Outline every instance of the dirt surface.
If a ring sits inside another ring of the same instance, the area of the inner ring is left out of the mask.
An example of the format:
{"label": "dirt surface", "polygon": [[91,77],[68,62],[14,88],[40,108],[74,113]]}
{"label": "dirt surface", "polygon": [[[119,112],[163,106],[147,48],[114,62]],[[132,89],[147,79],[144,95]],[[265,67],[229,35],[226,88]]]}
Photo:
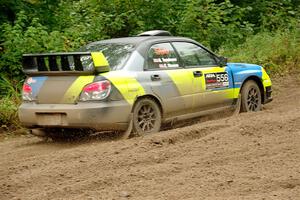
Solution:
{"label": "dirt surface", "polygon": [[290,199],[295,200],[300,199],[300,84],[299,77],[294,76],[276,79],[274,86],[274,101],[264,107],[263,111],[256,113],[246,113],[229,117],[216,116],[209,118],[198,119],[198,123],[191,125],[161,132],[153,135],[125,140],[97,136],[84,141],[70,142],[53,142],[31,137],[11,138],[0,142],[0,199],[138,199],[250,199]]}

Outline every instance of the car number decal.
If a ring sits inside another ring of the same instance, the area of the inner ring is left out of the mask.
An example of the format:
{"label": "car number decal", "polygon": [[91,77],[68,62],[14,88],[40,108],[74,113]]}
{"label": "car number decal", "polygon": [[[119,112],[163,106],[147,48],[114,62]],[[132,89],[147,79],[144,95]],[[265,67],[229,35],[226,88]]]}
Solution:
{"label": "car number decal", "polygon": [[205,74],[205,77],[206,89],[226,88],[229,87],[229,80],[228,73],[226,72],[222,72],[218,73],[211,73]]}

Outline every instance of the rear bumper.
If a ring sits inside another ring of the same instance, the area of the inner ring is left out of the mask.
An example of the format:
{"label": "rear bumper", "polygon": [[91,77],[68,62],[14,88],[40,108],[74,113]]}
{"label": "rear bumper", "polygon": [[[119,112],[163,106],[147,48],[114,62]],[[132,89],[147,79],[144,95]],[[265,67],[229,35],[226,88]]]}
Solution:
{"label": "rear bumper", "polygon": [[264,97],[264,102],[263,103],[265,104],[271,102],[273,100],[272,93],[272,87],[271,86],[267,86],[266,89]]}
{"label": "rear bumper", "polygon": [[89,128],[97,130],[126,130],[128,124],[129,118],[131,111],[131,105],[124,101],[112,101],[110,102],[91,102],[79,103],[75,105],[67,104],[49,104],[23,103],[19,108],[18,115],[22,125],[28,128],[42,127],[55,128]]}

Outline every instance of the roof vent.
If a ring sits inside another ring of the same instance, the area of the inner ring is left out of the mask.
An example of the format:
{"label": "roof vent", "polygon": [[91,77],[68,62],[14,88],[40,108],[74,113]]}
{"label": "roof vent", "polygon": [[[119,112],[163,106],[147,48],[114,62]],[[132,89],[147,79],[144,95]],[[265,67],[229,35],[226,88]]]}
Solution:
{"label": "roof vent", "polygon": [[138,35],[139,36],[172,36],[172,34],[170,32],[162,30],[153,30],[145,32],[144,32]]}

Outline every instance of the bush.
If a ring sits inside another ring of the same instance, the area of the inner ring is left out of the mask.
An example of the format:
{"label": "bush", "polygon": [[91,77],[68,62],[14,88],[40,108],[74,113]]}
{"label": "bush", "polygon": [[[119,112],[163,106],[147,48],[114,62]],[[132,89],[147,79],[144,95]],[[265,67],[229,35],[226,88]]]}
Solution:
{"label": "bush", "polygon": [[261,65],[265,67],[268,73],[275,74],[283,74],[293,69],[300,67],[300,34],[299,27],[290,30],[278,31],[274,33],[268,32],[262,32],[248,38],[247,38],[246,42],[236,47],[232,46],[224,46],[220,49],[219,54],[223,55],[228,57],[230,62],[242,62],[253,63]]}
{"label": "bush", "polygon": [[182,17],[181,23],[179,23],[178,28],[180,35],[187,36],[199,41],[205,45],[210,47],[214,51],[224,44],[229,43],[229,42],[235,44],[242,43],[245,39],[245,37],[252,34],[254,25],[248,22],[243,20],[243,16],[245,16],[247,12],[252,9],[250,7],[242,8],[238,6],[232,4],[229,0],[219,3],[214,0],[193,0],[188,3],[185,11]]}
{"label": "bush", "polygon": [[[0,63],[0,75],[4,74],[10,79],[19,79],[19,80],[23,78],[21,67],[21,60],[22,54],[26,53],[41,52],[62,51],[70,49],[69,46],[65,46],[65,41],[63,35],[57,31],[47,32],[47,28],[39,23],[37,18],[35,18],[30,21],[24,12],[20,12],[14,25],[8,24],[3,24],[2,29],[4,42],[2,45],[4,50],[0,54],[1,58]],[[29,22],[29,26],[27,25]]]}
{"label": "bush", "polygon": [[12,100],[11,98],[6,97],[1,99],[0,100],[0,111],[1,109],[0,116],[0,127],[4,125],[9,126],[14,126],[19,127],[19,125],[17,113],[18,107],[18,103]]}
{"label": "bush", "polygon": [[4,125],[8,127],[19,127],[19,123],[18,119],[17,114],[18,107],[21,102],[20,97],[20,90],[22,82],[19,82],[15,80],[10,80],[6,77],[2,75],[0,77],[0,127]]}
{"label": "bush", "polygon": [[3,74],[1,75],[0,73],[0,97],[8,97],[12,99],[14,101],[18,103],[20,102],[20,90],[23,82],[16,79],[10,79]]}

